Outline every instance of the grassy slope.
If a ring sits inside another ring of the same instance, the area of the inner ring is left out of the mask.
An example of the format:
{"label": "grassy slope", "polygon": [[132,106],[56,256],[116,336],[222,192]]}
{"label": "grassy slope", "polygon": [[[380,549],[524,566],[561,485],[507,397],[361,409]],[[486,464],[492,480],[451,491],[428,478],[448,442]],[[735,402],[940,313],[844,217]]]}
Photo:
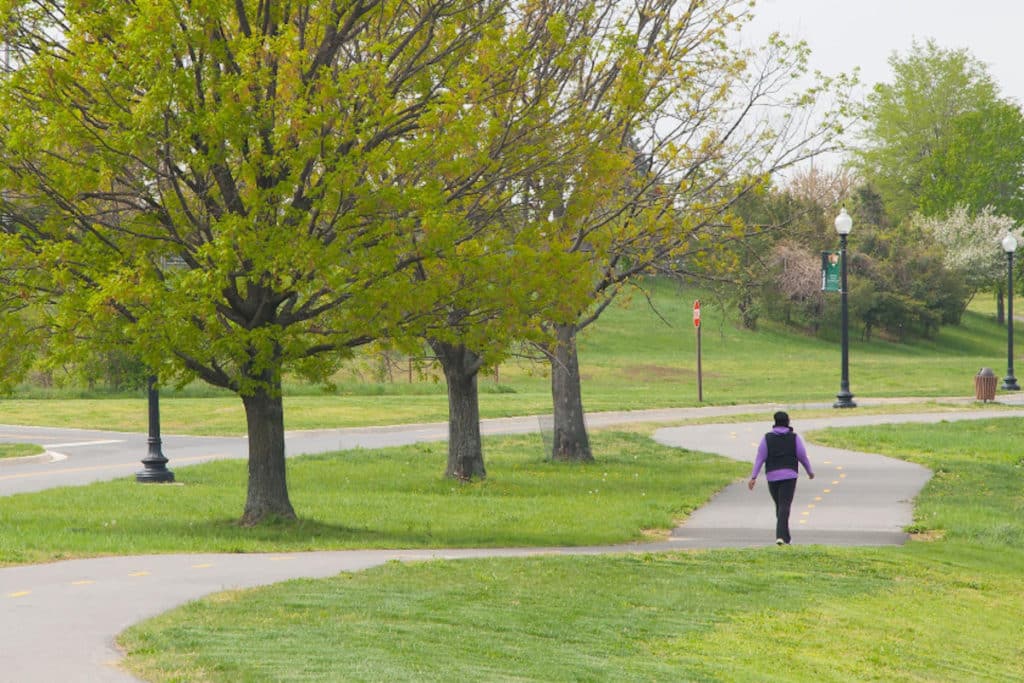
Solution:
{"label": "grassy slope", "polygon": [[[695,333],[692,323],[692,302],[701,294],[669,283],[656,283],[652,290],[657,316],[642,296],[625,299],[582,334],[580,348],[585,406],[591,411],[697,405]],[[713,300],[704,300],[702,341],[704,402],[708,404],[833,401],[839,382],[839,350],[836,342],[800,336],[766,323],[755,333],[739,329]],[[851,388],[856,397],[917,396],[973,396],[973,377],[981,366],[992,367],[1000,377],[1005,370],[1006,332],[987,311],[967,312],[962,326],[945,328],[935,339],[899,344],[878,340],[863,344],[853,333],[850,360]],[[427,377],[409,384],[403,371],[396,374],[392,383],[380,384],[355,381],[361,363],[353,363],[348,374],[338,377],[340,393],[327,395],[307,387],[293,387],[285,399],[286,427],[294,429],[443,421],[448,417],[443,381]],[[144,398],[45,400],[14,397],[0,402],[5,423],[146,431]],[[543,366],[509,360],[499,370],[500,385],[490,374],[481,377],[481,413],[485,418],[551,412],[550,390]],[[246,426],[240,400],[214,392],[203,392],[196,398],[191,390],[180,397],[166,391],[161,401],[161,422],[166,433],[242,434]]]}

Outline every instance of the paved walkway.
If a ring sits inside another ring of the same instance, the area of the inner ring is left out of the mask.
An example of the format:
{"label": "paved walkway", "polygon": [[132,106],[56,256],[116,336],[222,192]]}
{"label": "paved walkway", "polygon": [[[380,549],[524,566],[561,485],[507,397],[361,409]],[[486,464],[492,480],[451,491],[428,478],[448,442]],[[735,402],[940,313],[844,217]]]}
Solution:
{"label": "paved walkway", "polygon": [[[741,482],[726,488],[663,542],[587,548],[551,548],[353,551],[276,554],[221,554],[112,557],[0,569],[0,642],[3,648],[3,680],[22,682],[125,682],[137,680],[116,668],[120,657],[113,640],[127,626],[209,593],[302,577],[324,577],[375,566],[391,560],[449,559],[492,556],[518,557],[545,554],[586,554],[768,545],[773,539],[774,522],[763,480],[753,493]],[[811,457],[818,475],[812,482],[802,477],[794,507],[793,542],[850,545],[900,544],[906,539],[902,528],[911,521],[911,502],[931,474],[923,468],[879,456],[811,446]],[[594,414],[588,418],[592,427],[634,422],[669,422],[696,417],[762,413],[766,418],[754,423],[659,428],[654,439],[666,444],[716,453],[750,462],[760,435],[770,427],[770,416],[777,406],[724,407]],[[54,437],[89,437],[63,443],[63,451],[74,451],[68,458],[3,467],[0,482],[19,486],[29,481],[33,491],[82,479],[111,478],[138,469],[138,460],[116,462],[107,454],[90,466],[85,454],[105,443],[105,451],[127,442],[135,444],[125,453],[144,453],[145,436],[49,430]],[[289,433],[289,454],[356,445],[381,445],[445,439],[446,425],[418,425],[409,427]],[[800,420],[800,409],[808,406],[789,408],[797,431],[805,432],[818,427],[967,419],[1024,414],[1024,410],[992,410],[951,413],[865,415],[846,410],[826,419]],[[245,457],[236,440],[186,440],[171,449],[192,449],[186,463],[224,457]],[[537,417],[484,421],[483,433],[523,433],[537,430]],[[0,428],[0,438],[18,439],[22,428]]]}

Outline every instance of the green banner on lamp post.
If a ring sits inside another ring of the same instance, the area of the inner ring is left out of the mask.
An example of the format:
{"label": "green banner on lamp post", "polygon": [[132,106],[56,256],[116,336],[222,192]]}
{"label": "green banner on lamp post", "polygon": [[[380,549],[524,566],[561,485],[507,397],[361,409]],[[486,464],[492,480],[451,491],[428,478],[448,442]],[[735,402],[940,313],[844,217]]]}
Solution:
{"label": "green banner on lamp post", "polygon": [[841,270],[841,255],[839,251],[822,251],[822,264],[821,268],[822,276],[822,291],[829,292],[841,292],[840,280]]}

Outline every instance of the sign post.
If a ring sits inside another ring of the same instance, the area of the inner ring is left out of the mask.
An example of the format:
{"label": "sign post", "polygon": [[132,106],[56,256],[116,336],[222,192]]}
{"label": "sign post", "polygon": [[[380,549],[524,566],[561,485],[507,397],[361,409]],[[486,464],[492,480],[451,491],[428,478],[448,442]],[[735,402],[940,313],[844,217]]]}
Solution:
{"label": "sign post", "polygon": [[702,372],[701,349],[701,310],[699,299],[694,301],[693,308],[693,319],[696,332],[697,371],[698,402],[702,402]]}

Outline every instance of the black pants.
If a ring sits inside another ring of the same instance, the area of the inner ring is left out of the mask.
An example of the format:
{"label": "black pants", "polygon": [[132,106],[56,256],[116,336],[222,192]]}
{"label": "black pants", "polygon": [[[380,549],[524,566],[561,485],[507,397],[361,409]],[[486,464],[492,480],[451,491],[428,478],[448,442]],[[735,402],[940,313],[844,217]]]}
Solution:
{"label": "black pants", "polygon": [[769,491],[776,507],[776,516],[777,520],[776,531],[776,538],[781,539],[786,543],[790,543],[791,539],[789,527],[789,518],[797,481],[794,478],[768,482]]}

